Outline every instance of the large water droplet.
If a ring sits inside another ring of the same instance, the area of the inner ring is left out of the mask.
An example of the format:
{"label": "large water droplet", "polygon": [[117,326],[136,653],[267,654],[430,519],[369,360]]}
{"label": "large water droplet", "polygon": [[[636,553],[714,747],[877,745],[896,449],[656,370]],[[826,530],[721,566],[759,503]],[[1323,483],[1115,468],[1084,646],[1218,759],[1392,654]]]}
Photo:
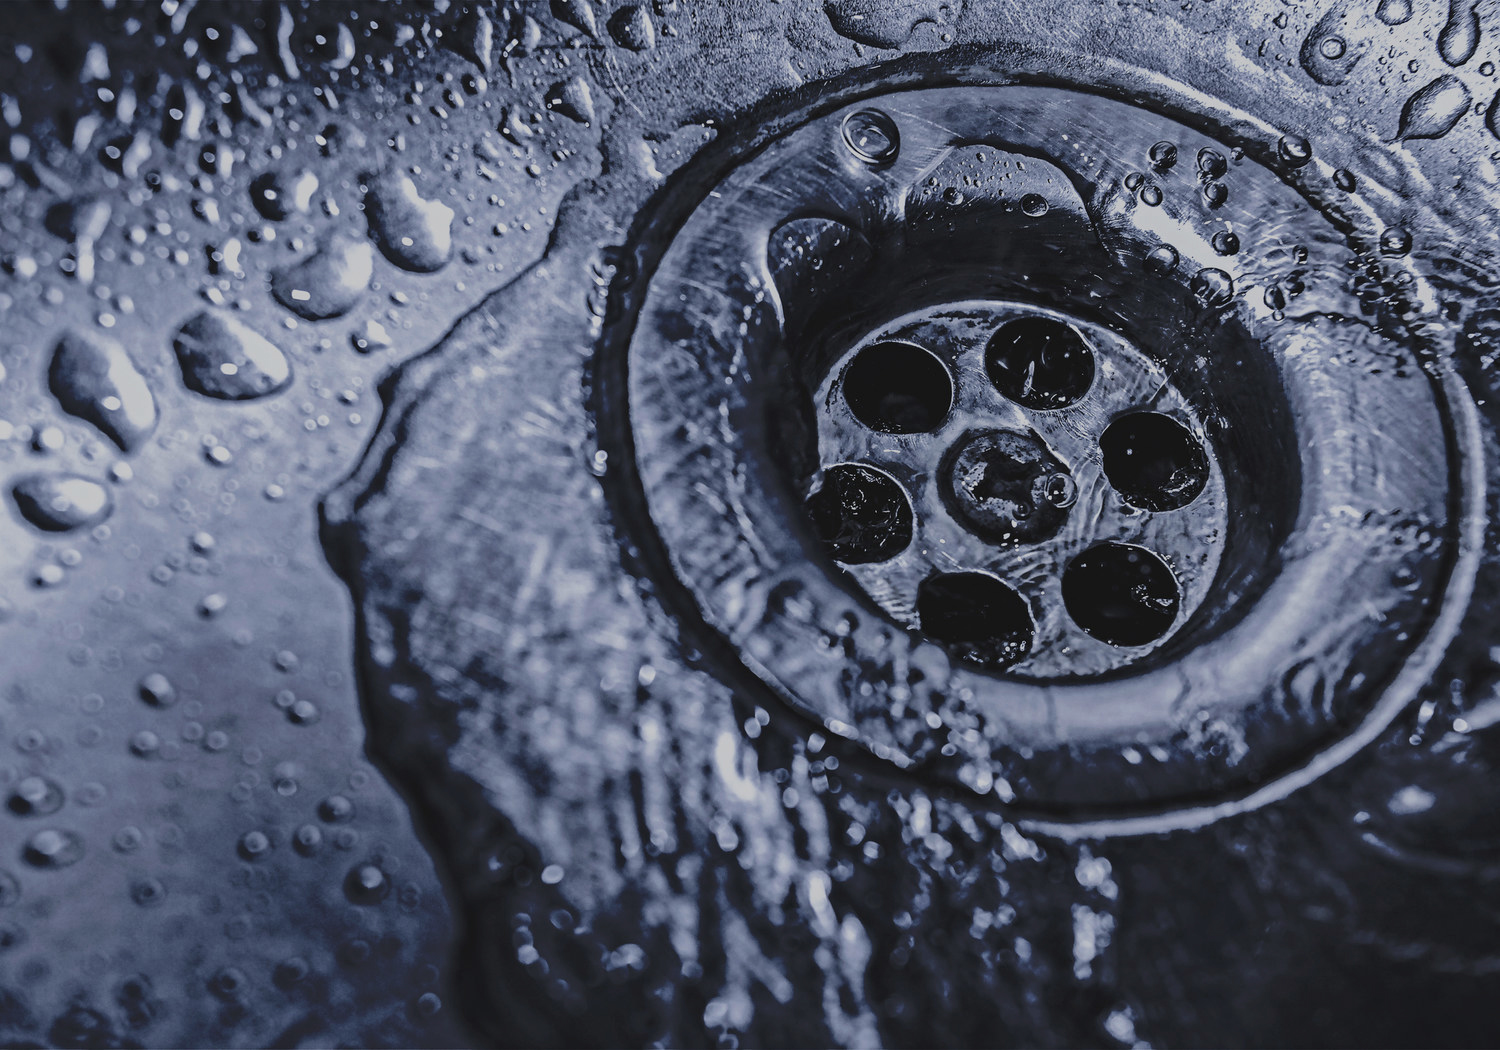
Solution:
{"label": "large water droplet", "polygon": [[945,24],[954,5],[948,0],[827,0],[823,9],[836,33],[858,43],[880,48],[897,48],[910,38],[917,25],[922,22]]}
{"label": "large water droplet", "polygon": [[18,508],[25,519],[38,528],[54,532],[70,531],[99,523],[108,518],[113,509],[113,501],[107,489],[91,479],[76,474],[34,474],[23,477],[13,485],[12,494]]}
{"label": "large water droplet", "polygon": [[92,424],[109,437],[123,450],[129,452],[138,449],[153,432],[157,419],[156,405],[150,387],[122,347],[112,340],[92,332],[75,330],[66,333],[57,344],[49,370],[49,382],[52,392],[64,410]]}
{"label": "large water droplet", "polygon": [[1438,37],[1438,48],[1441,58],[1450,66],[1461,66],[1471,58],[1477,49],[1480,36],[1480,27],[1476,4],[1469,0],[1449,0],[1449,6],[1447,20]]}
{"label": "large water droplet", "polygon": [[340,316],[353,307],[368,286],[373,274],[373,249],[367,241],[336,233],[327,239],[313,255],[276,273],[272,281],[273,294],[280,303],[307,320],[320,320]]}
{"label": "large water droplet", "polygon": [[1193,295],[1203,305],[1214,308],[1224,307],[1232,302],[1235,292],[1231,276],[1225,271],[1215,268],[1203,268],[1192,279],[1190,287]]}
{"label": "large water droplet", "polygon": [[33,834],[27,841],[23,850],[23,859],[35,868],[56,869],[70,866],[82,858],[84,851],[83,839],[76,832],[56,829],[44,829]]}
{"label": "large water droplet", "polygon": [[383,254],[395,265],[414,272],[433,272],[444,266],[452,255],[451,230],[455,211],[439,201],[422,199],[412,179],[398,172],[391,172],[374,179],[364,200],[371,233]]}
{"label": "large water droplet", "polygon": [[1472,99],[1469,89],[1454,75],[1443,75],[1416,91],[1406,102],[1401,112],[1396,139],[1437,139],[1448,133],[1468,109]]}
{"label": "large water droplet", "polygon": [[655,47],[655,29],[649,14],[644,5],[630,5],[620,9],[610,20],[608,24],[611,34],[619,44],[634,51],[643,51]]}
{"label": "large water droplet", "polygon": [[174,344],[185,384],[191,389],[206,396],[227,400],[247,400],[274,394],[291,381],[291,366],[281,350],[258,333],[236,319],[217,312],[205,310],[193,316],[178,331]]}
{"label": "large water droplet", "polygon": [[597,40],[598,36],[597,21],[590,0],[552,0],[551,9],[554,17]]}

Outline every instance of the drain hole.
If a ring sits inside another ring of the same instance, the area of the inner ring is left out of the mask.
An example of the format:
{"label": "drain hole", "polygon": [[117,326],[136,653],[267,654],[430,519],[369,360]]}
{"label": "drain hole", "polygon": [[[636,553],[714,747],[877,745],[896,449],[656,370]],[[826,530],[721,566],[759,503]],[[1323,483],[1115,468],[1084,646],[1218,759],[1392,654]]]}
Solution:
{"label": "drain hole", "polygon": [[931,352],[911,344],[890,342],[872,345],[859,352],[844,374],[842,385],[845,399],[856,418],[867,427],[883,433],[920,433],[935,430],[947,416],[953,400],[953,385],[947,369]]}
{"label": "drain hole", "polygon": [[1033,637],[1033,622],[1027,603],[1015,590],[991,576],[971,572],[934,575],[923,581],[918,590],[916,609],[922,631],[932,638],[945,644],[955,656],[996,670],[1014,663],[1029,653]]}
{"label": "drain hole", "polygon": [[1143,547],[1111,542],[1095,546],[1076,557],[1065,570],[1062,581],[1062,594],[1068,614],[1087,633],[1114,646],[1145,646],[1166,634],[1177,616],[1180,592],[1176,578],[1161,557]]}
{"label": "drain hole", "polygon": [[1119,418],[1106,429],[1100,439],[1104,473],[1126,502],[1151,511],[1170,511],[1189,505],[1203,490],[1208,478],[1207,458],[1202,446],[1186,427],[1171,417],[1155,412],[1135,412]]}
{"label": "drain hole", "polygon": [[907,495],[895,480],[871,468],[853,464],[841,464],[828,468],[823,474],[821,487],[807,498],[807,506],[814,528],[830,558],[848,564],[860,564],[883,561],[895,556],[909,545],[913,536],[913,514]]}
{"label": "drain hole", "polygon": [[1065,407],[1079,401],[1088,391],[1095,375],[1095,364],[1092,352],[1078,333],[1070,325],[1044,317],[1028,317],[1012,321],[1001,328],[990,341],[985,354],[986,369],[991,382],[1007,398],[1028,408],[1045,410]]}

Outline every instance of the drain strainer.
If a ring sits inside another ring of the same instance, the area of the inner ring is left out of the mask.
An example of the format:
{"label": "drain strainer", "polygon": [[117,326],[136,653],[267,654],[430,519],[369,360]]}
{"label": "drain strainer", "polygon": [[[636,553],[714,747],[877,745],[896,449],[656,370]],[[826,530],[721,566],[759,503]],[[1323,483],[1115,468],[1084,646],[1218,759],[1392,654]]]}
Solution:
{"label": "drain strainer", "polygon": [[639,482],[659,549],[703,620],[781,698],[894,765],[996,796],[1033,820],[1106,832],[1189,825],[1279,796],[1335,763],[1385,725],[1425,677],[1451,632],[1450,600],[1468,587],[1459,534],[1474,495],[1459,479],[1469,437],[1462,392],[1408,337],[1369,322],[1351,281],[1359,219],[1330,220],[1305,187],[1316,166],[1274,170],[1184,125],[1124,103],[1048,86],[917,89],[867,100],[789,130],[728,173],[671,234],[640,298],[626,360],[629,422]]}

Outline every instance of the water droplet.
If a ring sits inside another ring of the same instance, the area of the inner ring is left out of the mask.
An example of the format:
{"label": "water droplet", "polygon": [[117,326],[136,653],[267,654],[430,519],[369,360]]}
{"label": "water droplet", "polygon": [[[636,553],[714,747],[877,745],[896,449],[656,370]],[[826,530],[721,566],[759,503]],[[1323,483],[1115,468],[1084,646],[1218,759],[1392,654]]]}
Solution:
{"label": "water droplet", "polygon": [[1159,187],[1152,183],[1146,183],[1141,188],[1139,192],[1139,197],[1142,202],[1149,206],[1159,206],[1163,198],[1162,192]]}
{"label": "water droplet", "polygon": [[1449,0],[1447,19],[1438,37],[1438,48],[1440,56],[1446,64],[1455,67],[1463,65],[1472,57],[1477,49],[1480,37],[1480,24],[1476,4],[1471,0]]}
{"label": "water droplet", "polygon": [[354,803],[345,796],[336,794],[325,799],[318,805],[318,815],[324,822],[340,824],[347,823],[354,819],[355,811]]}
{"label": "water droplet", "polygon": [[44,829],[35,833],[26,841],[23,851],[23,858],[31,866],[42,869],[58,869],[70,866],[80,860],[85,852],[82,837],[71,831],[55,829]]}
{"label": "water droplet", "polygon": [[277,272],[272,279],[272,293],[281,304],[306,320],[322,320],[342,315],[354,306],[368,286],[373,275],[373,249],[368,241],[341,234],[334,234],[325,240],[319,250],[307,258]]}
{"label": "water droplet", "polygon": [[1165,172],[1174,167],[1178,159],[1178,148],[1174,143],[1166,141],[1158,141],[1150,148],[1149,159],[1154,169],[1160,172]]}
{"label": "water droplet", "polygon": [[1406,228],[1398,226],[1392,226],[1383,231],[1379,240],[1380,251],[1384,255],[1394,257],[1406,256],[1412,247],[1412,235]]}
{"label": "water droplet", "polygon": [[629,5],[620,9],[609,21],[610,32],[620,45],[637,52],[651,49],[655,44],[655,29],[649,14],[643,5]]}
{"label": "water droplet", "polygon": [[546,94],[545,103],[547,108],[581,124],[591,125],[597,120],[590,90],[587,82],[581,77],[577,76],[554,84]]}
{"label": "water droplet", "polygon": [[1384,23],[1392,26],[1405,23],[1412,17],[1413,11],[1411,0],[1380,0],[1376,12],[1377,17]]}
{"label": "water droplet", "polygon": [[1212,268],[1203,268],[1193,277],[1190,288],[1193,295],[1202,305],[1213,308],[1220,308],[1228,305],[1232,302],[1235,292],[1231,276],[1223,270]]}
{"label": "water droplet", "polygon": [[247,400],[268,396],[284,388],[291,380],[291,366],[281,350],[258,333],[233,317],[207,309],[195,315],[178,330],[174,345],[185,384],[197,393],[224,400]]}
{"label": "water droplet", "polygon": [[251,861],[260,859],[269,853],[272,845],[269,838],[263,831],[253,830],[244,834],[238,842],[237,851],[242,858]]}
{"label": "water droplet", "polygon": [[113,501],[107,489],[93,480],[74,474],[34,474],[23,477],[13,486],[12,493],[18,508],[27,521],[41,529],[58,532],[69,531],[98,524],[108,518],[113,509]]}
{"label": "water droplet", "polygon": [[1040,217],[1046,214],[1049,208],[1048,202],[1040,194],[1030,193],[1021,197],[1020,206],[1023,213],[1032,218]]}
{"label": "water droplet", "polygon": [[1446,135],[1466,112],[1472,99],[1469,89],[1454,75],[1443,75],[1416,91],[1406,102],[1401,113],[1396,138],[1400,140],[1411,139],[1435,139]]}
{"label": "water droplet", "polygon": [[910,38],[919,23],[947,24],[958,4],[951,4],[951,0],[829,0],[821,5],[834,31],[857,43],[872,47],[891,49],[898,48]]}
{"label": "water droplet", "polygon": [[16,816],[45,816],[56,812],[62,807],[64,800],[63,792],[57,784],[44,776],[35,775],[25,777],[18,781],[7,800],[7,808]]}
{"label": "water droplet", "polygon": [[398,172],[391,172],[374,179],[365,200],[371,234],[387,259],[405,270],[424,273],[441,269],[450,259],[452,250],[451,229],[455,212],[441,201],[422,199],[412,179]]}
{"label": "water droplet", "polygon": [[1347,3],[1341,0],[1326,10],[1305,37],[1299,51],[1299,61],[1305,72],[1318,83],[1328,86],[1340,85],[1346,81],[1369,47],[1368,35],[1362,28],[1362,14],[1351,19]]}
{"label": "water droplet", "polygon": [[1216,253],[1227,256],[1236,254],[1240,248],[1239,238],[1232,231],[1222,230],[1213,235],[1211,242],[1212,246]]}
{"label": "water droplet", "polygon": [[469,12],[458,26],[454,46],[458,53],[472,62],[484,73],[491,72],[494,32],[493,23],[483,9],[476,7]]}
{"label": "water droplet", "polygon": [[598,39],[598,29],[595,15],[589,0],[552,0],[551,9],[554,17],[595,39]]}
{"label": "water droplet", "polygon": [[863,162],[872,166],[883,166],[893,162],[899,151],[899,133],[893,120],[882,111],[875,109],[865,109],[852,113],[842,124],[842,137],[848,149]]}
{"label": "water droplet", "polygon": [[1307,164],[1312,158],[1312,147],[1308,139],[1299,135],[1284,135],[1278,141],[1278,155],[1283,162],[1291,167],[1301,167]]}
{"label": "water droplet", "polygon": [[158,878],[148,876],[139,878],[132,882],[130,889],[130,897],[135,904],[142,907],[151,907],[161,904],[166,900],[167,891],[165,886]]}
{"label": "water droplet", "polygon": [[353,347],[362,354],[389,348],[393,344],[385,327],[380,322],[368,318],[360,328],[351,333],[350,340]]}
{"label": "water droplet", "polygon": [[50,231],[68,241],[73,247],[73,275],[83,283],[91,283],[94,271],[94,246],[107,230],[111,214],[111,207],[105,200],[93,197],[83,197],[53,205],[47,212],[45,224]]}
{"label": "water droplet", "polygon": [[64,410],[92,424],[127,452],[136,450],[149,438],[157,422],[156,405],[149,385],[121,346],[108,338],[87,331],[73,330],[65,334],[57,344],[49,371],[49,382],[52,392]]}
{"label": "water droplet", "polygon": [[316,825],[306,824],[299,827],[293,837],[293,847],[299,855],[306,856],[312,855],[320,848],[323,838],[322,832]]}
{"label": "water droplet", "polygon": [[250,189],[252,201],[256,209],[264,218],[280,222],[295,213],[305,213],[309,211],[312,197],[319,185],[317,177],[310,171],[303,170],[296,172],[275,171],[262,173],[251,182]]}
{"label": "water droplet", "polygon": [[1197,155],[1197,165],[1201,176],[1207,179],[1220,179],[1227,171],[1227,161],[1221,153],[1210,147],[1201,148]]}
{"label": "water droplet", "polygon": [[1202,190],[1205,201],[1211,208],[1217,208],[1223,205],[1227,200],[1229,195],[1227,187],[1224,183],[1217,181],[1210,181],[1203,184]]}
{"label": "water droplet", "polygon": [[1357,180],[1353,173],[1346,169],[1340,168],[1333,171],[1332,180],[1337,188],[1346,193],[1350,193],[1354,191],[1357,185]]}
{"label": "water droplet", "polygon": [[1174,270],[1179,263],[1179,253],[1170,245],[1163,244],[1155,247],[1146,256],[1144,265],[1148,272],[1156,274],[1165,274]]}
{"label": "water droplet", "polygon": [[380,903],[388,897],[391,889],[391,882],[389,876],[375,864],[366,863],[355,866],[348,874],[344,883],[345,895],[352,903],[363,906],[372,906]]}
{"label": "water droplet", "polygon": [[1044,493],[1048,502],[1059,508],[1071,507],[1077,500],[1077,483],[1070,475],[1063,473],[1050,475],[1045,484]]}
{"label": "water droplet", "polygon": [[1495,138],[1500,139],[1500,91],[1492,100],[1485,113],[1485,126]]}

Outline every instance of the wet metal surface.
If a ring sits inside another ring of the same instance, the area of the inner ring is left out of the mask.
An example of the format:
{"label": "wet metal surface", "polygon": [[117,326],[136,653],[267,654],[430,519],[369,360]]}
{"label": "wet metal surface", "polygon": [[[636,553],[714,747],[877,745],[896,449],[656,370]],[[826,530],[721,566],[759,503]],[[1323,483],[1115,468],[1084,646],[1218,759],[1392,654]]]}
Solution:
{"label": "wet metal surface", "polygon": [[[0,1042],[18,1045],[1467,1045],[1492,1042],[1500,912],[1500,581],[1488,532],[1500,339],[1500,102],[1493,3],[983,3],[954,0],[691,0],[314,4],[14,4],[0,40],[0,488],[10,509],[0,553]],[[929,357],[891,356],[861,377],[859,354],[897,344]],[[1062,329],[1005,342],[1002,325],[1039,318]]]}

